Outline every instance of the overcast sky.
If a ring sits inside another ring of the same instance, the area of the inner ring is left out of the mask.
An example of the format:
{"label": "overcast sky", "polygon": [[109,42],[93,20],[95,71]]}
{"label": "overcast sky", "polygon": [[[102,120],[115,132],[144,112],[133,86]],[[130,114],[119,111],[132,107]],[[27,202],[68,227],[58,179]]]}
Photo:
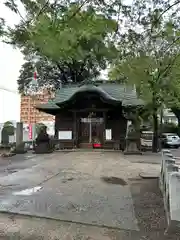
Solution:
{"label": "overcast sky", "polygon": [[[0,43],[0,75],[1,73],[0,80],[0,88],[4,88],[9,89],[13,91],[17,91],[17,80],[19,73],[20,68],[23,62],[23,57],[21,53],[16,49],[14,49],[10,46],[4,43]],[[20,117],[20,97],[16,94],[11,92],[3,91],[5,90],[0,90],[0,123],[9,120],[16,120],[18,121]],[[7,22],[11,25],[18,23],[19,20],[17,16],[10,11],[3,5],[3,1],[1,0],[0,1],[0,17],[1,17],[5,18]]]}

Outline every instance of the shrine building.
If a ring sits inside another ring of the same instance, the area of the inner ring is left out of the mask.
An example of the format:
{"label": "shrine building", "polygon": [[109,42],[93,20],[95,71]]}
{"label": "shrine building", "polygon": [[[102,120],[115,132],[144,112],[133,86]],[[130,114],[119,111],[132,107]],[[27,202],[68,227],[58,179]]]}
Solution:
{"label": "shrine building", "polygon": [[84,148],[90,148],[94,146],[99,146],[105,149],[124,149],[128,118],[129,114],[133,109],[143,105],[143,101],[137,97],[135,88],[120,83],[115,81],[99,81],[78,85],[64,85],[61,89],[57,90],[54,99],[49,100],[48,103],[35,106],[38,110],[55,116],[55,139],[63,149]]}

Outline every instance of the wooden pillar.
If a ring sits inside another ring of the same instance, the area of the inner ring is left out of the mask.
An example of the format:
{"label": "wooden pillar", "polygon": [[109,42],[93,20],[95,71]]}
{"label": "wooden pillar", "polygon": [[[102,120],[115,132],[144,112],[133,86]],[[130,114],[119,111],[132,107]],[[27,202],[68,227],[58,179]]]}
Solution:
{"label": "wooden pillar", "polygon": [[73,112],[73,147],[77,147],[77,113],[75,112]]}
{"label": "wooden pillar", "polygon": [[103,113],[103,148],[105,144],[105,139],[106,141],[105,136],[106,124],[106,120],[107,114],[105,110]]}
{"label": "wooden pillar", "polygon": [[58,133],[57,122],[57,114],[55,117],[54,131],[54,137],[57,141],[58,137]]}

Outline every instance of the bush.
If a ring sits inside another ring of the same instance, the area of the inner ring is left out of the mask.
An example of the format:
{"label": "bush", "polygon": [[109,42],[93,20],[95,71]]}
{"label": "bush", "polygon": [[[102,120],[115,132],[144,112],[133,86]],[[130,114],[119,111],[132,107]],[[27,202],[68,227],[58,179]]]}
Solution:
{"label": "bush", "polygon": [[173,123],[166,123],[164,124],[163,124],[162,128],[162,132],[165,133],[175,133],[179,135],[180,134],[180,130],[178,126]]}

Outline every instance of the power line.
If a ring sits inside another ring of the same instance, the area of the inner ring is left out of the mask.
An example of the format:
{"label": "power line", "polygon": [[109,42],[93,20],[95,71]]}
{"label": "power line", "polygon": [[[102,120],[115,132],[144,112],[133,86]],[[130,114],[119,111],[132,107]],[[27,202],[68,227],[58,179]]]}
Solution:
{"label": "power line", "polygon": [[0,86],[0,90],[5,90],[3,91],[10,92],[16,94],[18,94],[18,91],[10,89],[3,87]]}

